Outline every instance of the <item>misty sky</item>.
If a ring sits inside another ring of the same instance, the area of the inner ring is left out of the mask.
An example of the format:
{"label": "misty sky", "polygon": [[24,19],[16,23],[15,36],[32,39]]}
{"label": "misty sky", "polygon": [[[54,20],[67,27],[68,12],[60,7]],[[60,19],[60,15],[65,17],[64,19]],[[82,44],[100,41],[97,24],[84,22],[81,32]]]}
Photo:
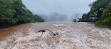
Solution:
{"label": "misty sky", "polygon": [[[80,16],[84,13],[87,13],[90,9],[89,4],[93,2],[94,1],[96,0],[23,0],[23,2],[26,6],[29,10],[30,8],[30,12],[31,11],[35,14],[41,15],[44,19],[45,18],[46,21],[72,21],[72,19],[78,17],[82,17]],[[61,19],[64,18],[64,20]]]}

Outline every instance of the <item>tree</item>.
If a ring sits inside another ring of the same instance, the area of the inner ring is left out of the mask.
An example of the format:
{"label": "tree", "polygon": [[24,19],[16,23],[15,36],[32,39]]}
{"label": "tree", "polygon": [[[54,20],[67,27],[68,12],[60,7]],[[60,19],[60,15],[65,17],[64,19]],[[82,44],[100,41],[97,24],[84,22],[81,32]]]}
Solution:
{"label": "tree", "polygon": [[78,22],[88,22],[88,19],[87,14],[83,14],[82,18],[78,20],[80,21]]}
{"label": "tree", "polygon": [[[31,11],[29,11],[22,2],[21,0],[0,0],[0,27],[6,27],[6,26],[16,25],[16,24],[28,23],[28,22],[43,22],[43,19],[41,17],[37,16],[34,17],[33,13]],[[38,21],[35,20],[36,17]],[[34,18],[33,17],[34,17]],[[39,19],[39,20],[38,19]]]}
{"label": "tree", "polygon": [[101,17],[102,19],[95,23],[98,25],[111,25],[111,1],[108,7],[107,5],[107,8],[103,10]]}
{"label": "tree", "polygon": [[97,21],[96,24],[99,25],[111,25],[111,0],[96,0],[96,1],[91,4],[90,3],[91,10],[86,14],[84,14],[80,20],[80,21],[84,22],[85,21],[89,21],[88,18],[94,16],[95,17],[99,17],[101,19]]}

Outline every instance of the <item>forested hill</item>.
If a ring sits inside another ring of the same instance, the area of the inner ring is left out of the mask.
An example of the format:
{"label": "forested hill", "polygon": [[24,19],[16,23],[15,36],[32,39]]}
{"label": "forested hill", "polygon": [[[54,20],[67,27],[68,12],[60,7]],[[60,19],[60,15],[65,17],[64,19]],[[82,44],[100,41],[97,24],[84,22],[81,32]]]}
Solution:
{"label": "forested hill", "polygon": [[37,15],[33,15],[33,13],[27,9],[24,5],[21,0],[0,0],[0,28],[3,27],[5,27],[19,24],[31,22],[44,22],[44,20],[42,18]]}
{"label": "forested hill", "polygon": [[78,21],[83,22],[89,22],[89,17],[99,17],[101,19],[97,21],[96,24],[99,25],[111,25],[111,0],[97,0],[91,4],[90,5],[91,9],[89,13],[88,11],[88,13],[83,15],[82,18]]}

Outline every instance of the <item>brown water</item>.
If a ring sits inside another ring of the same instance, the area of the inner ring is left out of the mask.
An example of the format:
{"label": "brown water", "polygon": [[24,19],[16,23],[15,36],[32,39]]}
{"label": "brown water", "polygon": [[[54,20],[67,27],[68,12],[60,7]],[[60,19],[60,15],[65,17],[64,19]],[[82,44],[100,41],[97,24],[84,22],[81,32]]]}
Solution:
{"label": "brown water", "polygon": [[[101,28],[96,26],[92,23],[88,23],[84,22],[80,23],[50,23],[46,22],[48,23],[33,23],[20,25],[7,28],[1,29],[0,30],[0,49],[110,49],[111,47],[111,30],[107,28]],[[49,29],[44,31],[47,31],[45,32],[44,32],[42,36],[41,37],[42,32],[38,32],[36,31],[42,30],[44,29]],[[55,36],[52,34],[55,34],[57,33],[59,34]]]}
{"label": "brown water", "polygon": [[4,39],[5,37],[9,36],[15,32],[20,30],[23,29],[22,33],[25,35],[26,33],[27,35],[27,29],[31,27],[29,26],[32,24],[21,24],[23,25],[13,26],[8,28],[0,29],[0,41]]}

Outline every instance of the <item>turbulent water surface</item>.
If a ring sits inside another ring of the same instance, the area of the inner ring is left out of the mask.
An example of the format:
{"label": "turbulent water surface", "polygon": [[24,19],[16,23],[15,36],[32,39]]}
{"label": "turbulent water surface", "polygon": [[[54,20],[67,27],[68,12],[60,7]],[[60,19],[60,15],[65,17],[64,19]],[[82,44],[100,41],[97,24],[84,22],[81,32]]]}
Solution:
{"label": "turbulent water surface", "polygon": [[[58,23],[35,23],[25,24],[21,25],[8,28],[0,29],[0,49],[110,49],[111,47],[111,30],[107,28],[103,28],[95,26],[93,23],[88,23],[84,22],[80,23],[60,23],[56,22]],[[42,30],[44,30],[45,28],[45,32],[44,33],[40,32],[37,31]]]}

